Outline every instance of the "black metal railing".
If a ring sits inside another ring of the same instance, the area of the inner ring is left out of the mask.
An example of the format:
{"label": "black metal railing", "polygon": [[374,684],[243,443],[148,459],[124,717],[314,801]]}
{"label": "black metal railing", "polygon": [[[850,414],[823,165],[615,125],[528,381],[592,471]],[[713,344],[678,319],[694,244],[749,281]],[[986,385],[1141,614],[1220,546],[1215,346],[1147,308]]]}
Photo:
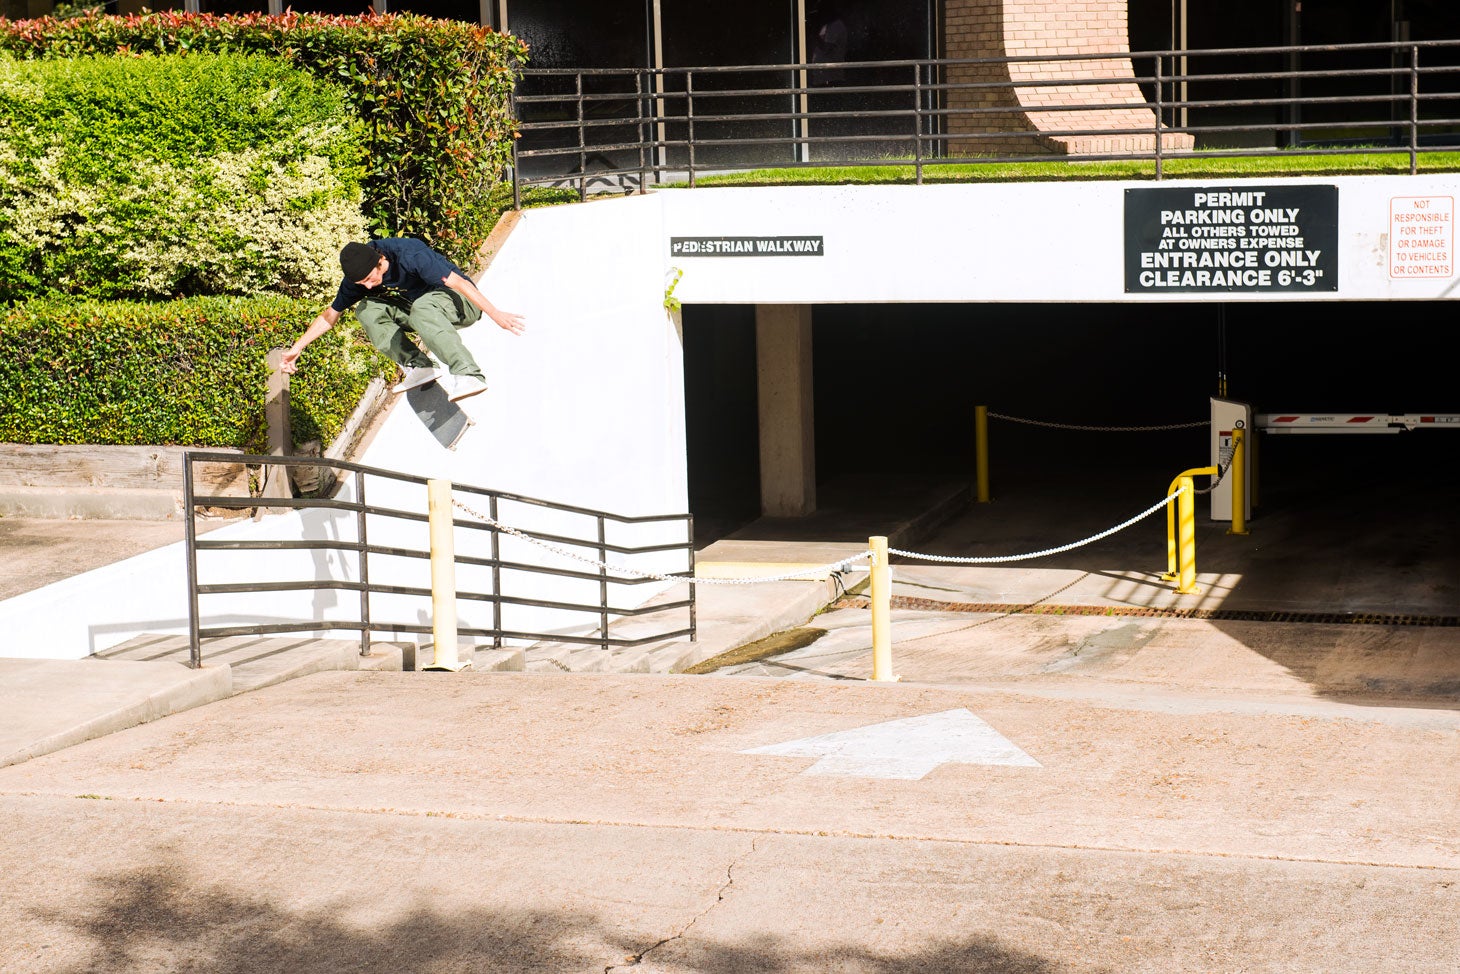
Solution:
{"label": "black metal railing", "polygon": [[639,191],[667,181],[692,185],[706,172],[867,164],[909,167],[920,184],[928,164],[963,165],[1061,160],[1154,161],[1157,179],[1170,158],[1241,158],[1294,149],[1313,156],[1405,152],[1415,173],[1420,150],[1460,148],[1460,40],[1363,44],[1104,53],[1018,57],[681,68],[526,69],[513,97],[521,132],[512,164],[517,206],[526,187],[548,185]]}
{"label": "black metal railing", "polygon": [[[188,451],[184,455],[184,497],[191,664],[202,664],[202,640],[229,636],[341,630],[359,632],[361,655],[368,655],[372,632],[423,634],[433,631],[423,599],[430,600],[427,478],[337,460]],[[453,524],[463,542],[475,535],[478,543],[457,543],[457,600],[491,606],[491,626],[458,626],[458,635],[503,640],[596,644],[606,650],[696,635],[695,586],[689,585],[689,597],[640,607],[612,605],[618,586],[635,586],[663,580],[632,573],[628,562],[643,556],[683,551],[685,568],[652,573],[677,578],[694,576],[693,520],[690,514],[626,516],[462,484],[451,485],[459,507],[474,510],[546,544],[581,556],[590,564],[569,568],[504,556],[502,532],[476,516],[453,517]],[[336,475],[338,488],[332,498],[208,496],[195,493],[194,464],[209,462],[243,463],[250,466],[327,468]],[[275,605],[252,612],[230,611],[231,625],[202,625],[201,601],[211,596],[276,596],[282,593],[358,592],[356,610],[345,618],[325,618],[321,610],[304,617],[280,618]],[[200,508],[317,513],[302,537],[231,539],[197,537],[196,514]],[[627,639],[610,635],[611,620],[687,609],[686,626]],[[664,524],[676,535],[675,523],[683,524],[683,540],[636,544],[610,542],[611,529]],[[367,502],[367,479],[395,484],[390,494],[400,496],[399,485],[419,486],[419,506],[386,506]],[[263,560],[224,573],[222,565],[212,566],[213,572],[235,580],[205,581],[201,555],[219,556],[221,552],[262,554]],[[278,580],[280,551],[316,553],[312,578]],[[507,626],[503,611],[514,607],[547,610],[554,622],[553,627]],[[372,595],[416,600],[415,618],[384,617],[372,603]],[[542,597],[545,577],[596,593],[591,600]],[[575,525],[537,532],[507,519],[504,506],[520,521],[538,512]],[[381,534],[396,535],[413,523],[421,544],[381,543]],[[395,569],[391,583],[372,578],[371,561],[389,560]],[[415,563],[426,584],[412,584],[410,569],[399,566]],[[585,634],[584,614],[594,617],[597,633]],[[516,539],[524,554],[530,543]],[[548,552],[554,562],[569,560]],[[610,568],[610,558],[625,562]]]}

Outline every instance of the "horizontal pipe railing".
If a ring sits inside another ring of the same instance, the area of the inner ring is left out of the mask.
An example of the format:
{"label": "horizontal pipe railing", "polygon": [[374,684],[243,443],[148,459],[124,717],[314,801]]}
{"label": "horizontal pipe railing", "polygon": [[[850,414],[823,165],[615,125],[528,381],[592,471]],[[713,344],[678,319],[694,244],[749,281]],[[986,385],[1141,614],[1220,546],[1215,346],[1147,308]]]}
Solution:
{"label": "horizontal pipe railing", "polygon": [[[605,641],[598,637],[559,633],[545,635],[528,631],[487,629],[458,626],[458,635],[521,640],[549,640],[556,642],[628,648],[694,635],[694,629],[689,627],[632,639],[612,637]],[[218,627],[207,630],[209,638],[222,638],[238,636],[268,635],[321,631],[353,631],[358,629],[358,623],[325,620],[307,624],[299,623],[270,623],[241,626]],[[397,632],[426,635],[433,631],[430,625],[403,623],[392,630]]]}
{"label": "horizontal pipe railing", "polygon": [[[417,619],[382,620],[370,607],[371,595],[432,599],[430,586],[388,583],[370,575],[370,558],[430,560],[427,532],[420,530],[425,549],[370,542],[369,525],[383,520],[418,526],[426,523],[426,478],[329,458],[246,455],[198,450],[184,452],[184,503],[189,514],[186,537],[191,662],[202,665],[202,640],[229,636],[353,630],[359,633],[362,655],[367,654],[372,632],[423,634],[433,629]],[[490,555],[463,553],[454,558],[458,565],[490,571],[493,581],[489,592],[458,583],[455,599],[491,606],[492,627],[457,627],[458,634],[493,639],[498,646],[505,639],[596,644],[606,649],[695,636],[694,587],[690,585],[688,598],[643,606],[618,606],[610,597],[610,588],[693,576],[693,520],[689,514],[624,515],[469,485],[452,485],[463,509],[478,503],[497,513],[503,504],[520,505],[522,518],[532,511],[552,513],[560,522],[553,532],[536,532],[516,524],[530,538],[565,550],[580,549],[592,560],[684,552],[687,568],[658,579],[605,565],[595,572],[501,557],[498,527],[470,516],[452,517],[453,528],[488,536]],[[211,462],[241,463],[249,466],[324,467],[356,479],[355,497],[230,497],[199,494],[194,490],[193,464]],[[293,622],[265,621],[252,625],[203,626],[200,600],[206,597],[318,592],[357,592],[361,608],[355,620],[308,618]],[[198,538],[193,514],[200,508],[285,512],[292,510],[327,512],[353,518],[355,539],[276,538],[222,539]],[[279,578],[278,568],[261,567],[255,579],[240,581],[236,562],[230,561],[229,581],[201,579],[200,555],[246,557],[279,552],[326,552],[358,558],[358,577]],[[544,610],[557,616],[590,615],[600,621],[595,635],[564,634],[564,619],[541,631],[503,625],[503,610],[507,607]],[[688,608],[689,625],[628,640],[610,635],[609,618],[630,618]],[[603,533],[608,525],[629,526],[684,525],[685,540],[639,544],[609,543]],[[367,476],[421,488],[421,510],[364,502]],[[537,578],[596,584],[598,598],[581,601],[543,596]],[[564,532],[561,518],[585,520],[582,536]]]}
{"label": "horizontal pipe railing", "polygon": [[[585,196],[590,184],[640,190],[668,180],[693,184],[705,171],[864,165],[914,166],[921,180],[923,166],[1046,161],[1154,161],[1159,180],[1163,162],[1176,158],[1235,158],[1261,156],[1279,150],[1334,155],[1409,152],[1411,172],[1417,171],[1418,152],[1460,148],[1460,125],[1449,105],[1460,98],[1460,40],[1177,50],[1125,51],[819,64],[790,63],[663,68],[552,68],[524,70],[514,98],[522,136],[514,147],[514,196],[520,207],[522,189],[536,185],[571,185]],[[1137,116],[1097,122],[1095,112],[1147,113],[1149,125]],[[1102,63],[1108,65],[1107,77],[1063,77]],[[1132,147],[1078,143],[1101,139],[1131,139]],[[1253,70],[1236,69],[1230,62],[1245,59]]]}

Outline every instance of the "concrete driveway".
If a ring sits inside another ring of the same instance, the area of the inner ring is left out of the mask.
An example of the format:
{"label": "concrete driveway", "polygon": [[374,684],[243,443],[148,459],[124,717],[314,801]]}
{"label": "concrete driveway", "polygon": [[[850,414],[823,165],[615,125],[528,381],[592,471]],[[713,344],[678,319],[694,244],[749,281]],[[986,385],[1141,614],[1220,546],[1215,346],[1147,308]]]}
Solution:
{"label": "concrete driveway", "polygon": [[[1455,971],[1460,952],[1460,713],[1267,698],[1263,713],[1239,712],[1219,699],[1175,692],[1135,707],[1117,686],[1089,684],[1069,700],[1006,689],[700,677],[520,674],[325,673],[230,699],[0,770],[0,868],[6,876],[0,967],[8,971],[539,971],[774,972]],[[951,752],[916,729],[930,720],[956,720],[972,747]],[[888,776],[888,740],[895,757],[933,752],[922,775]],[[811,738],[833,759],[780,754],[765,749]]]}

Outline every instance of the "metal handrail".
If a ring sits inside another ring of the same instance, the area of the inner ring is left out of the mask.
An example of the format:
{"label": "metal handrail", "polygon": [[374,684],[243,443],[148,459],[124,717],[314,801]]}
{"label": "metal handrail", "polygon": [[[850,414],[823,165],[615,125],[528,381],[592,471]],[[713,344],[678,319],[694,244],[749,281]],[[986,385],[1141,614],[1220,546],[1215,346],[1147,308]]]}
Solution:
{"label": "metal handrail", "polygon": [[[185,527],[191,666],[202,666],[202,640],[228,636],[317,631],[353,630],[359,632],[361,656],[369,654],[370,634],[376,632],[431,633],[431,625],[409,620],[383,620],[371,613],[372,594],[431,597],[431,588],[371,581],[370,556],[430,560],[430,550],[371,543],[368,534],[368,518],[427,523],[424,491],[428,478],[329,458],[251,455],[189,449],[183,454]],[[605,650],[696,635],[695,587],[690,585],[688,598],[643,606],[613,606],[610,585],[639,585],[656,579],[611,573],[607,567],[591,572],[502,558],[497,528],[476,520],[453,517],[454,527],[489,533],[489,556],[458,555],[455,563],[491,570],[490,592],[456,591],[455,598],[492,605],[493,626],[484,628],[457,627],[460,635],[489,638],[499,647],[504,639],[596,644]],[[452,484],[453,490],[488,506],[494,520],[503,501],[561,514],[593,519],[592,537],[540,532],[532,537],[594,552],[601,563],[611,554],[625,556],[685,551],[687,569],[663,574],[692,578],[694,568],[692,514],[624,515],[465,484]],[[354,500],[334,497],[245,497],[200,495],[195,490],[194,464],[212,462],[265,466],[327,468],[354,478]],[[195,514],[199,508],[329,511],[355,515],[355,540],[290,539],[219,540],[197,537]],[[203,627],[200,604],[203,597],[310,591],[358,592],[359,606],[356,620],[305,619]],[[247,581],[201,582],[199,553],[224,552],[332,551],[355,556],[357,578],[319,578],[296,581],[257,578]],[[505,628],[502,619],[503,606],[524,606],[598,617],[596,635]],[[598,599],[590,603],[544,598],[530,587],[523,591],[504,591],[504,581],[520,576],[551,576],[598,583]],[[688,609],[687,625],[630,639],[610,636],[610,620],[678,609]],[[608,523],[622,525],[683,522],[686,540],[637,545],[608,543]],[[366,503],[366,476],[422,486],[422,511]]]}
{"label": "metal handrail", "polygon": [[[1460,96],[1460,39],[1323,45],[1091,52],[1054,55],[654,68],[526,68],[512,99],[522,137],[513,147],[514,204],[521,207],[523,189],[538,185],[572,186],[585,198],[591,185],[646,191],[650,184],[695,182],[705,172],[868,164],[910,167],[920,184],[927,164],[960,165],[1040,161],[1155,161],[1158,180],[1170,159],[1256,157],[1282,150],[1328,155],[1406,152],[1415,174],[1421,149],[1460,149],[1460,124],[1449,104]],[[1143,139],[1142,147],[1053,153],[1054,139]],[[1060,66],[1113,61],[1110,77],[1060,77]],[[1026,103],[1017,94],[1058,90],[1066,103]],[[1248,58],[1255,70],[1233,70],[1228,63],[1199,67],[1210,58]],[[1377,59],[1387,54],[1389,63],[1332,64],[1330,57]],[[1007,131],[996,123],[1017,117],[1032,120]],[[825,103],[828,98],[863,100],[854,107]],[[1119,119],[1097,120],[1093,112],[1124,112]],[[1015,80],[1010,69],[1043,75]],[[1241,86],[1267,86],[1241,98]],[[980,71],[977,77],[956,78],[958,70]],[[1149,125],[1130,113],[1148,112]]]}

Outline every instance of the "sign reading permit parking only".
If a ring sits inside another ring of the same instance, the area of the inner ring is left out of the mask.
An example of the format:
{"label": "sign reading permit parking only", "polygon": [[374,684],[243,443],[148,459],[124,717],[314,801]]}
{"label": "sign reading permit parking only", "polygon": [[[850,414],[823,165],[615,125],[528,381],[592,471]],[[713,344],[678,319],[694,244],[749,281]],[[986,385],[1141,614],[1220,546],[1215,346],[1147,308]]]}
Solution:
{"label": "sign reading permit parking only", "polygon": [[822,236],[712,236],[708,237],[671,237],[670,244],[671,256],[677,257],[768,256],[824,256],[824,240]]}
{"label": "sign reading permit parking only", "polygon": [[1331,185],[1287,185],[1263,187],[1229,187],[1133,188],[1125,191],[1125,292],[1131,293],[1317,292],[1338,290],[1338,188]]}

